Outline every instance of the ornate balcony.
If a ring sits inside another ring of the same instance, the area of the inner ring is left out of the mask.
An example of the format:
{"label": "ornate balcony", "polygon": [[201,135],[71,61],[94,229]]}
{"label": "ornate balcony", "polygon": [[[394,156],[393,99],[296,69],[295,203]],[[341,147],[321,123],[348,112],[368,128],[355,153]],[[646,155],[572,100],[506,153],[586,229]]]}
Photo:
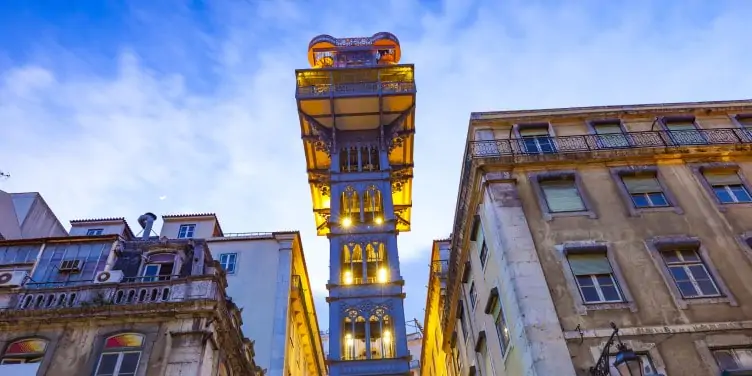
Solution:
{"label": "ornate balcony", "polygon": [[19,291],[5,294],[0,297],[0,320],[27,318],[32,320],[44,316],[53,316],[57,318],[80,315],[82,310],[89,311],[108,311],[113,315],[132,315],[137,312],[160,312],[187,305],[200,309],[200,302],[210,303],[225,297],[219,276],[213,275],[199,275],[181,278],[177,277],[155,281],[152,277],[132,278],[120,283],[78,283],[74,285],[43,283],[28,283]]}
{"label": "ornate balcony", "polygon": [[650,155],[682,152],[700,148],[729,150],[728,149],[748,150],[752,144],[752,132],[742,128],[725,128],[721,129],[705,129],[674,131],[663,130],[593,135],[595,134],[553,137],[547,136],[539,136],[511,139],[501,139],[485,141],[472,141],[468,143],[466,159],[491,158],[498,158],[507,163],[520,163],[557,160],[568,154],[590,153],[589,157],[599,159],[617,156]]}
{"label": "ornate balcony", "polygon": [[297,78],[297,87],[296,96],[299,100],[304,99],[320,99],[332,97],[363,96],[405,94],[412,94],[416,92],[412,65],[398,65],[394,66],[366,69],[355,68],[343,70],[332,69],[328,70],[300,70],[296,72]]}

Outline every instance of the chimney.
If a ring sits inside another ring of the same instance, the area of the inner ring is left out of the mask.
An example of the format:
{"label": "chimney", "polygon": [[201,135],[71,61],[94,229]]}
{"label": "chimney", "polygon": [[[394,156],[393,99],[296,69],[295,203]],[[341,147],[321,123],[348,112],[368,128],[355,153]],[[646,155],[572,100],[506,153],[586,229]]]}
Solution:
{"label": "chimney", "polygon": [[150,212],[148,212],[138,217],[138,222],[141,226],[143,230],[142,240],[148,240],[150,237],[150,233],[151,233],[154,221],[157,219],[156,215]]}

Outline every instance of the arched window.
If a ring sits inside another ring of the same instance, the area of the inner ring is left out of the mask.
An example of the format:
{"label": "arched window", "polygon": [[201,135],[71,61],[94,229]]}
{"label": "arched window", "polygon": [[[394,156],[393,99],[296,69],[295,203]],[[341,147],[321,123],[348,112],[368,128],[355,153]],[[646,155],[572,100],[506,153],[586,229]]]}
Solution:
{"label": "arched window", "polygon": [[376,186],[370,186],[366,191],[364,197],[364,204],[363,208],[364,213],[363,220],[368,223],[382,224],[384,219],[382,197],[381,193]]}
{"label": "arched window", "polygon": [[48,344],[47,340],[36,338],[30,338],[16,341],[9,344],[6,348],[0,361],[0,364],[12,364],[35,363],[41,362],[46,350]]}
{"label": "arched window", "polygon": [[380,242],[370,242],[365,244],[355,243],[349,243],[343,246],[342,263],[342,284],[348,285],[353,284],[386,283],[390,281],[390,275],[388,262],[385,245]]}
{"label": "arched window", "polygon": [[176,255],[173,253],[156,253],[148,256],[147,264],[145,265],[142,273],[143,281],[147,282],[152,281],[170,280],[173,275],[177,274]]}
{"label": "arched window", "polygon": [[394,358],[394,343],[392,322],[391,318],[387,313],[385,308],[376,308],[369,319],[369,324],[371,359],[379,359]]}
{"label": "arched window", "polygon": [[340,218],[341,224],[345,227],[347,227],[356,221],[360,221],[360,199],[357,191],[352,187],[348,186],[344,191],[341,198]]}
{"label": "arched window", "polygon": [[356,309],[348,311],[343,323],[343,329],[344,337],[342,343],[343,348],[342,357],[343,360],[353,360],[368,359],[368,356],[366,352],[366,321],[364,317],[360,315]]}
{"label": "arched window", "polygon": [[108,337],[105,341],[104,346],[97,365],[95,376],[134,376],[137,370],[144,342],[144,336],[136,333],[126,333]]}

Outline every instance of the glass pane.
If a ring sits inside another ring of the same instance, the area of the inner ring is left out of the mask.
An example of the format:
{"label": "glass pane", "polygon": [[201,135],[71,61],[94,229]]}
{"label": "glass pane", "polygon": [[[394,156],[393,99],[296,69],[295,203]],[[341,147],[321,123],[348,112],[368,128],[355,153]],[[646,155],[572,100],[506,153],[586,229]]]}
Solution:
{"label": "glass pane", "polygon": [[548,137],[537,137],[540,147],[541,151],[544,153],[551,153],[555,151],[554,143],[553,142],[552,138]]}
{"label": "glass pane", "polygon": [[751,202],[752,198],[749,193],[744,186],[740,185],[733,185],[735,186],[730,186],[729,188],[732,192],[736,198],[738,202]]}
{"label": "glass pane", "polygon": [[106,353],[101,355],[100,362],[97,371],[96,375],[99,376],[111,375],[114,374],[119,354],[117,353]]}
{"label": "glass pane", "polygon": [[704,280],[702,281],[698,281],[697,283],[703,295],[718,295],[719,293],[716,286],[715,285],[712,280]]}
{"label": "glass pane", "polygon": [[590,275],[579,275],[581,276],[576,276],[578,284],[581,286],[591,286],[595,285]]}
{"label": "glass pane", "polygon": [[689,265],[688,268],[690,272],[696,281],[704,280],[708,280],[711,278],[710,277],[707,271],[704,266],[705,265],[700,264],[696,264],[694,265]]}
{"label": "glass pane", "polygon": [[734,354],[736,357],[738,367],[743,369],[752,368],[752,349],[734,349]]}
{"label": "glass pane", "polygon": [[650,203],[645,195],[640,193],[641,194],[633,194],[631,195],[633,203],[636,208],[641,208],[650,207]]}
{"label": "glass pane", "polygon": [[694,286],[691,282],[687,281],[682,281],[684,282],[677,282],[677,286],[683,297],[687,298],[692,297],[696,297],[698,294]]}
{"label": "glass pane", "polygon": [[670,271],[674,279],[678,282],[684,281],[688,281],[690,280],[689,276],[683,266],[674,266],[669,268]]}
{"label": "glass pane", "polygon": [[524,137],[523,140],[524,151],[528,153],[539,153],[540,151],[538,147],[538,143],[537,143],[535,138],[531,137]]}
{"label": "glass pane", "polygon": [[730,350],[716,350],[713,354],[719,367],[721,370],[734,369],[739,368],[735,359]]}
{"label": "glass pane", "polygon": [[601,286],[601,290],[605,300],[608,301],[621,301],[621,297],[620,296],[617,288],[613,285],[608,285],[604,286]]}
{"label": "glass pane", "polygon": [[140,357],[140,352],[131,352],[123,354],[122,360],[119,371],[118,376],[129,376],[135,374],[138,366],[138,362]]}
{"label": "glass pane", "polygon": [[659,207],[668,206],[668,203],[663,193],[651,193],[648,195],[653,206]]}
{"label": "glass pane", "polygon": [[698,255],[697,254],[694,250],[682,250],[680,251],[681,257],[682,259],[687,262],[699,262],[700,260]]}
{"label": "glass pane", "polygon": [[726,190],[726,186],[715,186],[717,187],[713,187],[713,190],[716,195],[716,196],[721,203],[733,203],[734,201],[729,191]]}
{"label": "glass pane", "polygon": [[595,287],[589,286],[591,287],[581,287],[580,289],[582,293],[584,301],[587,302],[599,302],[602,300],[599,296]]}
{"label": "glass pane", "polygon": [[144,270],[143,276],[155,276],[158,274],[159,270],[159,265],[147,265]]}
{"label": "glass pane", "polygon": [[607,275],[597,275],[596,278],[598,283],[601,287],[606,286],[613,285],[615,284],[613,279],[611,275]]}
{"label": "glass pane", "polygon": [[673,251],[662,251],[661,254],[667,264],[679,262],[681,261],[678,256],[676,252],[676,251],[671,250]]}

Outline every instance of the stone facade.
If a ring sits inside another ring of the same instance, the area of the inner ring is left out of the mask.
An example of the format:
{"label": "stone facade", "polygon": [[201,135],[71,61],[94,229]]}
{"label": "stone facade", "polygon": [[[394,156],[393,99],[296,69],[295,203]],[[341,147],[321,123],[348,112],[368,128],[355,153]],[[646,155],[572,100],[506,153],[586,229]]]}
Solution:
{"label": "stone facade", "polygon": [[[6,262],[13,256],[30,252],[39,253],[29,275],[20,284],[6,285],[0,292],[0,344],[1,356],[0,374],[24,374],[42,376],[92,375],[111,374],[114,369],[128,376],[187,375],[207,376],[222,375],[262,375],[253,360],[253,343],[244,337],[240,328],[242,321],[239,310],[226,294],[224,273],[208,251],[205,242],[198,240],[166,240],[124,241],[118,236],[108,235],[0,242],[0,261]],[[146,268],[157,263],[171,272],[144,277]],[[67,271],[66,260],[82,260],[81,264]]]}
{"label": "stone facade", "polygon": [[[473,114],[469,133],[467,162],[463,169],[450,258],[447,303],[442,315],[446,353],[452,353],[452,333],[461,332],[461,314],[456,307],[469,297],[467,281],[477,281],[473,292],[480,304],[500,300],[511,336],[508,355],[488,354],[495,375],[588,375],[612,332],[611,321],[618,327],[621,341],[642,356],[645,374],[682,375],[714,375],[752,367],[746,359],[752,351],[751,260],[752,201],[748,176],[752,176],[752,135],[750,125],[752,100],[652,105],[600,107]],[[482,257],[500,268],[498,281],[489,281],[488,271],[476,276],[478,258]],[[483,231],[486,255],[480,254],[478,227]],[[467,352],[475,357],[466,368],[484,361],[476,351]],[[469,325],[484,326],[476,314]]]}

